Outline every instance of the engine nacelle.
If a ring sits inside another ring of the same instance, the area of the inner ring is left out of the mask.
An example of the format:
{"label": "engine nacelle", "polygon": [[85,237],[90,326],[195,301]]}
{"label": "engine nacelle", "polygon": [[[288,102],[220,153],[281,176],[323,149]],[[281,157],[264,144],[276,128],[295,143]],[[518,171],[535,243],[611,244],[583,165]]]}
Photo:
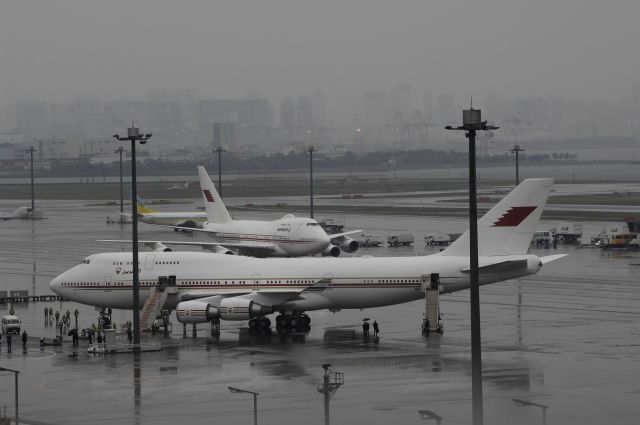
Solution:
{"label": "engine nacelle", "polygon": [[198,300],[191,300],[189,301],[183,301],[177,304],[176,309],[176,316],[178,321],[182,323],[205,323],[221,316],[218,307],[210,304],[210,303]]}
{"label": "engine nacelle", "polygon": [[232,251],[220,245],[216,245],[211,248],[211,249],[214,253],[221,254],[231,255],[235,255],[236,254]]}
{"label": "engine nacelle", "polygon": [[235,297],[222,299],[219,310],[221,318],[225,320],[247,320],[253,317],[262,316],[273,313],[273,308],[269,306],[265,306],[243,298]]}
{"label": "engine nacelle", "polygon": [[159,242],[156,242],[152,244],[152,250],[155,252],[172,252],[172,249],[163,244]]}
{"label": "engine nacelle", "polygon": [[337,257],[339,256],[341,251],[340,248],[332,244],[330,244],[322,253],[323,256],[330,256]]}
{"label": "engine nacelle", "polygon": [[345,236],[339,246],[342,250],[349,253],[356,252],[359,248],[359,242],[353,239]]}

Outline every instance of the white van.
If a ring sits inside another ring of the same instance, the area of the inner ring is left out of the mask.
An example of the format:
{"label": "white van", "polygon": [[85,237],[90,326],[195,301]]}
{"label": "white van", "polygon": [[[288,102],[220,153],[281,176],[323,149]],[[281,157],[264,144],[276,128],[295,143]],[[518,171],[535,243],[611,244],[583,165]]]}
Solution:
{"label": "white van", "polygon": [[2,317],[1,324],[1,329],[3,334],[14,333],[19,335],[21,328],[21,323],[17,316],[13,315],[6,315]]}

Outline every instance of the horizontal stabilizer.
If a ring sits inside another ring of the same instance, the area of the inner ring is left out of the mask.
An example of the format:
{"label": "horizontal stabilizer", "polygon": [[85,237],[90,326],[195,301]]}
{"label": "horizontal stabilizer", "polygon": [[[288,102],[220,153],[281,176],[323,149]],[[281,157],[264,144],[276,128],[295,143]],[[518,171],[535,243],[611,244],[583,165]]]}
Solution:
{"label": "horizontal stabilizer", "polygon": [[[527,265],[527,260],[513,260],[511,261],[505,261],[497,263],[479,267],[479,273],[505,273],[519,270],[526,269]],[[466,268],[461,271],[469,274],[470,268]]]}

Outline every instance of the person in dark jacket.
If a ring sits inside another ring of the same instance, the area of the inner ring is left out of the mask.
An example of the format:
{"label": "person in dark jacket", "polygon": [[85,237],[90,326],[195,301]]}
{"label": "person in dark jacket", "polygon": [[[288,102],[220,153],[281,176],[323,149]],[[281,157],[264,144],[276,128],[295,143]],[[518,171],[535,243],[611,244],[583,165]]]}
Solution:
{"label": "person in dark jacket", "polygon": [[28,338],[27,332],[25,331],[23,331],[21,338],[23,347],[23,350],[27,351],[26,350],[26,346]]}
{"label": "person in dark jacket", "polygon": [[379,326],[377,322],[378,321],[374,321],[373,323],[374,337],[377,337],[379,332]]}

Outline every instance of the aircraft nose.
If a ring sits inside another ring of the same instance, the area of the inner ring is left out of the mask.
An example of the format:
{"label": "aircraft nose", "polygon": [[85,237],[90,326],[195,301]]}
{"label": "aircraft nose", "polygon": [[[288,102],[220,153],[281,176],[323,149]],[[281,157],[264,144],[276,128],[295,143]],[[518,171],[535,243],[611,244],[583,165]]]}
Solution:
{"label": "aircraft nose", "polygon": [[65,273],[62,273],[51,281],[49,285],[50,290],[56,294],[62,296],[62,278]]}

